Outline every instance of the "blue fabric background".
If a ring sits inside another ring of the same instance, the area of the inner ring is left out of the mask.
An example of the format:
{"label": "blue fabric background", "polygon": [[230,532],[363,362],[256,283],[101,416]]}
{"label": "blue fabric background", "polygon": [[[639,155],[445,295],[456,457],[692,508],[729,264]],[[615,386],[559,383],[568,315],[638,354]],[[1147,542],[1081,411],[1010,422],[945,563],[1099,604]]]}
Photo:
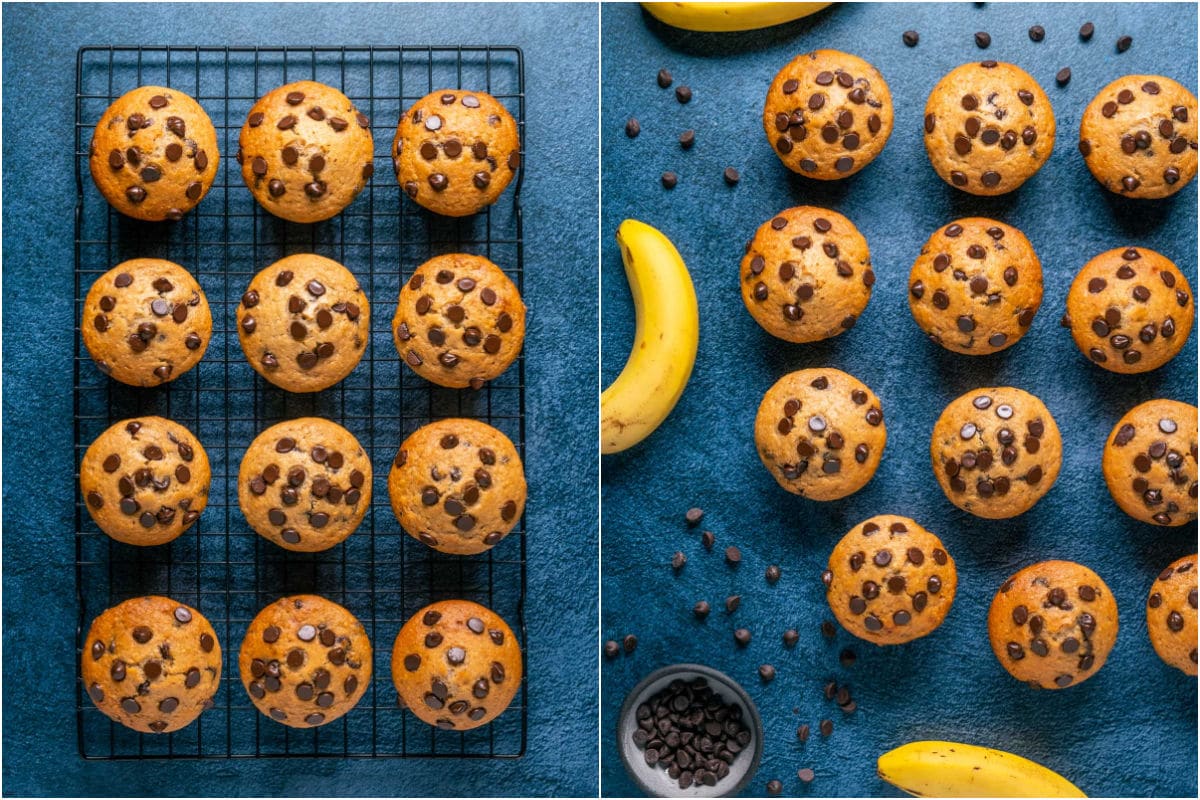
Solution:
{"label": "blue fabric background", "polygon": [[[595,128],[597,11],[594,6],[396,5],[56,5],[7,6],[4,10],[4,405],[4,790],[6,795],[397,795],[591,794],[596,791],[594,673],[596,506],[595,415],[595,197],[596,151],[589,133]],[[526,301],[534,312],[526,341],[529,481],[539,499],[528,542],[529,741],[523,760],[492,762],[366,760],[84,763],[77,755],[75,737],[75,619],[71,418],[72,297],[74,68],[78,45],[131,44],[515,44],[524,47],[527,69],[527,161],[523,196],[526,226]]]}
{"label": "blue fabric background", "polygon": [[[1159,662],[1148,641],[1143,606],[1153,577],[1168,563],[1197,549],[1195,525],[1162,531],[1122,515],[1108,496],[1099,468],[1101,446],[1118,416],[1142,400],[1163,396],[1196,403],[1196,333],[1175,361],[1148,375],[1122,378],[1087,363],[1059,323],[1071,277],[1090,256],[1113,247],[1136,243],[1174,258],[1196,290],[1196,183],[1163,202],[1125,201],[1095,184],[1076,149],[1079,120],[1088,101],[1109,81],[1125,73],[1167,74],[1196,91],[1196,8],[1190,5],[927,4],[839,5],[809,19],[764,31],[723,36],[681,34],[655,23],[633,5],[603,8],[602,382],[606,386],[622,368],[633,333],[633,313],[613,233],[626,216],[647,221],[672,237],[690,268],[700,301],[701,345],[692,381],[668,422],[639,448],[603,459],[602,639],[638,634],[638,651],[602,667],[602,784],[605,794],[637,793],[618,760],[614,737],[618,706],[638,679],[663,664],[697,660],[728,672],[754,695],[767,725],[765,759],[747,794],[761,794],[768,779],[779,778],[790,795],[895,795],[874,773],[877,755],[906,741],[925,738],[964,740],[1016,751],[1059,770],[1092,796],[1194,796],[1197,790],[1197,681]],[[998,356],[972,358],[947,352],[921,336],[906,306],[907,275],[920,246],[934,229],[957,217],[979,214],[1002,219],[1027,233],[1044,263],[1046,298],[1029,334]],[[794,346],[774,339],[757,327],[740,302],[736,275],[744,243],[773,212],[798,203],[832,207],[854,220],[870,244],[878,281],[868,309],[852,331],[824,343]],[[925,98],[937,79],[961,62],[986,58],[1016,62],[1046,89],[1059,120],[1056,148],[1044,168],[1016,194],[976,199],[944,185],[930,167],[919,135]],[[882,511],[910,515],[940,535],[959,565],[958,600],[939,631],[910,645],[880,649],[838,631],[836,641],[823,640],[817,627],[829,614],[819,577],[833,545],[851,525]],[[958,511],[943,496],[930,470],[927,441],[935,419],[947,402],[972,387],[1005,384],[1027,388],[1047,402],[1065,437],[1064,468],[1056,486],[1032,511],[1012,521],[988,522]],[[785,372],[821,364],[844,369],[866,381],[883,399],[890,439],[880,469],[866,489],[838,502],[819,504],[785,494],[763,468],[752,444],[753,419],[763,392]],[[895,98],[896,126],[883,155],[853,178],[830,184],[789,174],[766,143],[759,119],[766,88],[777,70],[797,53],[822,46],[854,52],[880,68]],[[1097,570],[1119,599],[1121,632],[1109,663],[1089,682],[1062,692],[1035,692],[1010,678],[993,657],[986,638],[986,610],[999,584],[1016,569],[1047,557],[1077,560]],[[847,717],[820,696],[830,676],[850,683],[860,711]],[[695,91],[685,107],[654,81],[661,66]],[[686,530],[682,514],[694,504],[707,511],[702,528]],[[735,573],[719,554],[729,543],[741,547],[745,560]],[[744,624],[756,637],[746,650],[736,649],[730,631]],[[763,687],[755,671],[765,661],[777,666],[779,678]],[[685,127],[697,130],[694,150],[682,152],[675,139]],[[744,597],[732,619],[716,608],[733,592]],[[779,635],[793,625],[802,633],[796,649],[784,650]],[[679,188],[667,193],[657,181],[666,168],[679,173]],[[715,607],[704,625],[689,613],[699,598]],[[772,588],[762,576],[768,563],[781,564],[784,578]],[[622,130],[630,114],[641,120],[642,134],[631,142]],[[839,667],[838,652],[850,645],[860,656],[853,668]],[[718,547],[708,555],[698,542],[700,529],[713,530]],[[740,186],[727,188],[721,171],[730,164],[742,172]],[[677,578],[668,564],[675,549],[691,559]],[[1097,25],[1093,41],[1081,44],[1076,31],[1088,19]],[[820,718],[832,717],[836,729],[827,741],[815,733]],[[1069,87],[1057,88],[1053,76],[1064,65],[1074,69]],[[813,725],[813,737],[802,747],[793,732],[803,721]],[[912,27],[922,36],[915,50],[903,46],[900,33]],[[1121,33],[1133,36],[1133,48],[1118,56],[1113,43]],[[1035,23],[1046,27],[1045,42],[1033,44],[1026,32]],[[991,49],[976,49],[973,33],[991,32]],[[795,772],[815,768],[816,781],[804,789]]]}

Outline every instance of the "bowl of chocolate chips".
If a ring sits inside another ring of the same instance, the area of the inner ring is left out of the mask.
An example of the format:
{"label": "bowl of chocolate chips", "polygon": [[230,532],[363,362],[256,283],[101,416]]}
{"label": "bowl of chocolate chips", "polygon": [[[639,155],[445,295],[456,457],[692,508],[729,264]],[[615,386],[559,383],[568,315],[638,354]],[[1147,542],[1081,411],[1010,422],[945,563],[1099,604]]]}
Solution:
{"label": "bowl of chocolate chips", "polygon": [[757,708],[744,689],[724,673],[700,664],[679,664],[659,669],[643,679],[628,695],[619,714],[617,741],[624,766],[633,781],[648,795],[662,797],[718,797],[735,795],[753,778],[762,757],[763,727]]}

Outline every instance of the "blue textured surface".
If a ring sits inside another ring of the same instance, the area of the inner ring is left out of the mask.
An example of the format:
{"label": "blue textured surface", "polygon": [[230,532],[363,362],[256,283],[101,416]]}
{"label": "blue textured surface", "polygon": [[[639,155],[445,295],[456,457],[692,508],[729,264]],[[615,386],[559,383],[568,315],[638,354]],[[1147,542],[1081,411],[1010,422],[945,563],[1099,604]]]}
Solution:
{"label": "blue textured surface", "polygon": [[[1143,72],[1168,75],[1196,90],[1195,6],[958,4],[838,5],[810,19],[764,31],[723,37],[679,34],[652,21],[633,6],[606,6],[603,11],[602,379],[605,385],[621,370],[633,331],[633,314],[613,234],[621,219],[632,216],[659,227],[677,242],[700,296],[701,345],[692,381],[667,423],[637,449],[603,459],[603,638],[638,634],[638,650],[602,667],[602,784],[605,794],[637,793],[616,756],[614,716],[627,690],[652,669],[678,661],[698,661],[726,671],[750,689],[768,726],[765,759],[747,793],[763,793],[767,779],[780,778],[788,795],[896,795],[873,774],[877,755],[910,739],[943,738],[992,745],[1043,761],[1095,796],[1197,795],[1197,682],[1159,662],[1147,639],[1143,602],[1159,569],[1197,547],[1195,525],[1165,531],[1134,522],[1116,509],[1099,470],[1101,445],[1119,415],[1140,401],[1161,396],[1196,402],[1196,334],[1177,360],[1148,375],[1122,378],[1087,363],[1058,322],[1072,275],[1094,253],[1125,244],[1148,246],[1172,257],[1196,287],[1196,183],[1164,202],[1124,201],[1094,183],[1075,147],[1081,113],[1095,92],[1118,75]],[[1043,260],[1046,300],[1027,337],[1006,352],[981,359],[951,354],[926,340],[910,317],[905,296],[908,271],[929,232],[957,217],[977,214],[1001,219],[1025,231]],[[743,244],[763,221],[784,207],[806,203],[835,208],[856,223],[870,244],[878,280],[868,309],[852,331],[822,344],[792,345],[773,339],[754,323],[739,298],[737,272]],[[1017,193],[993,199],[974,198],[946,186],[931,170],[919,135],[925,98],[939,77],[962,62],[987,58],[1016,62],[1043,84],[1058,116],[1058,140],[1047,165]],[[817,626],[830,616],[818,577],[836,540],[860,520],[884,511],[912,516],[940,535],[959,564],[959,599],[939,631],[910,645],[878,649],[839,630],[836,641],[823,640]],[[944,498],[929,467],[928,436],[944,404],[973,386],[1007,384],[1025,387],[1045,400],[1064,434],[1064,468],[1056,486],[1032,511],[1014,520],[990,523],[959,512]],[[882,398],[890,437],[880,470],[865,489],[836,503],[818,504],[782,492],[758,461],[751,434],[762,392],[788,370],[823,365],[845,369],[868,383]],[[881,157],[856,176],[833,184],[790,175],[769,149],[759,122],[763,98],[773,74],[797,53],[822,46],[854,52],[880,68],[897,105],[895,130]],[[1092,680],[1064,692],[1036,692],[1010,678],[993,657],[986,638],[986,609],[1000,582],[1023,565],[1049,558],[1075,559],[1096,569],[1114,591],[1120,607],[1121,635],[1107,665]],[[820,696],[829,677],[850,683],[860,711],[847,717]],[[685,107],[654,81],[661,66],[695,91]],[[729,543],[740,546],[745,560],[736,572],[725,566],[719,552]],[[706,509],[702,527],[688,532],[682,514],[693,505]],[[689,608],[703,598],[715,607],[706,623],[695,622]],[[736,650],[730,631],[750,627],[755,638],[746,650]],[[761,686],[755,668],[770,661],[779,671],[773,684]],[[682,152],[675,139],[685,127],[697,130],[694,150]],[[784,650],[779,635],[793,625],[802,633],[795,650]],[[657,180],[667,168],[679,173],[679,188],[667,193]],[[639,117],[643,133],[631,142],[622,131],[627,116]],[[771,588],[762,576],[768,563],[781,564],[784,578]],[[732,619],[717,608],[733,592],[744,598]],[[718,547],[708,555],[698,541],[701,528],[715,532]],[[854,667],[840,668],[837,654],[848,645],[859,654]],[[743,176],[735,189],[724,185],[721,171],[732,164]],[[798,767],[815,768],[817,780],[805,789],[795,777]],[[1088,19],[1097,25],[1093,41],[1081,44],[1076,31]],[[976,30],[990,31],[994,42],[985,53],[973,45]],[[1053,75],[1068,64],[1075,74],[1067,88],[1057,88]],[[690,559],[677,578],[668,564],[675,549]],[[802,747],[793,733],[800,722],[813,725],[813,737]],[[911,27],[922,35],[917,49],[905,48],[900,34]],[[1121,33],[1133,36],[1133,48],[1118,56],[1113,43]],[[1035,23],[1047,28],[1045,42],[1031,43],[1026,30]],[[836,724],[829,740],[815,733],[824,716]]]}
{"label": "blue textured surface", "polygon": [[[594,794],[596,717],[593,695],[596,573],[594,416],[595,310],[595,149],[590,138],[596,106],[596,8],[589,6],[506,7],[493,5],[131,5],[8,6],[4,15],[4,117],[13,122],[4,129],[4,599],[4,790],[6,795],[399,795]],[[529,737],[525,758],[500,762],[395,761],[82,762],[75,743],[75,620],[71,419],[72,298],[74,67],[78,45],[103,44],[515,44],[524,47],[527,71],[527,161],[525,178],[526,300],[532,312],[527,339],[527,457],[531,495],[527,605]]]}

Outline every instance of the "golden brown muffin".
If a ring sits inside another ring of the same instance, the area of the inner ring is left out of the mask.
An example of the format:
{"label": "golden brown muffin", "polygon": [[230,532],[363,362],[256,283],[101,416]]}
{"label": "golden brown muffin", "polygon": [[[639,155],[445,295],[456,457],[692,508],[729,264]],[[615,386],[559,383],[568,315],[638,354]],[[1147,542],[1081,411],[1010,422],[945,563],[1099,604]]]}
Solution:
{"label": "golden brown muffin", "polygon": [[821,180],[839,179],[860,171],[879,154],[889,138],[893,125],[893,109],[889,89],[881,74],[869,63],[854,55],[834,50],[816,50],[796,57],[779,71],[768,90],[763,112],[763,124],[767,137],[782,162],[792,171]]}
{"label": "golden brown muffin", "polygon": [[742,260],[740,269],[742,297],[747,309],[763,329],[775,336],[793,342],[810,342],[832,337],[852,328],[868,303],[876,277],[872,268],[867,242],[850,220],[831,210],[808,206],[801,206],[784,210],[759,227]]}
{"label": "golden brown muffin", "polygon": [[238,159],[244,181],[261,206],[274,215],[294,222],[309,223],[332,218],[349,205],[369,181],[374,171],[372,138],[369,121],[342,92],[330,86],[312,81],[300,81],[276,88],[259,99],[251,109],[240,133]]}
{"label": "golden brown muffin", "polygon": [[957,585],[957,575],[954,561],[945,550],[940,539],[910,518],[893,515],[877,515],[851,529],[834,548],[822,578],[830,608],[842,626],[857,637],[881,645],[904,643],[927,635],[940,625],[953,604]]}
{"label": "golden brown muffin", "polygon": [[1062,442],[1058,427],[1044,404],[1035,396],[1014,387],[984,387],[967,392],[948,404],[934,426],[931,443],[931,454],[935,476],[949,500],[962,510],[986,519],[1007,519],[1027,511],[1053,486],[1061,468]]}
{"label": "golden brown muffin", "polygon": [[769,389],[760,404],[755,421],[755,442],[761,460],[776,481],[787,491],[815,500],[834,500],[856,492],[870,480],[878,467],[887,438],[880,401],[866,385],[847,373],[831,368],[798,370],[784,376]]}
{"label": "golden brown muffin", "polygon": [[421,265],[401,290],[397,310],[392,322],[394,340],[403,360],[419,375],[441,386],[479,389],[488,381],[500,376],[521,353],[525,330],[525,306],[515,285],[494,263],[480,256],[456,253],[434,257]]}
{"label": "golden brown muffin", "polygon": [[100,371],[121,382],[135,386],[156,386],[178,378],[201,360],[211,338],[212,318],[207,299],[198,283],[182,266],[162,259],[132,259],[117,265],[94,282],[85,299],[81,322],[82,336],[85,345]]}
{"label": "golden brown muffin", "polygon": [[355,437],[343,427],[326,419],[307,417],[282,422],[268,428],[255,438],[242,457],[238,481],[238,500],[242,512],[253,529],[263,537],[288,550],[303,552],[316,552],[331,548],[351,535],[362,521],[371,501],[372,471],[369,458]]}
{"label": "golden brown muffin", "polygon": [[1151,588],[1147,603],[1147,625],[1152,646],[1163,661],[1191,676],[1197,676],[1197,556],[1193,554],[1177,560],[1160,573]]}
{"label": "golden brown muffin", "polygon": [[96,438],[85,453],[80,466],[80,488],[90,515],[97,525],[112,538],[127,544],[144,546],[164,544],[175,539],[196,522],[208,501],[211,476],[208,457],[200,443],[187,428],[171,420],[150,416],[118,421]]}
{"label": "golden brown muffin", "polygon": [[1186,278],[1173,262],[1156,252],[1145,248],[1126,247],[1109,250],[1091,259],[1076,276],[1068,292],[1066,313],[1061,323],[1069,329],[1078,348],[1095,363],[1110,371],[1127,374],[1145,372],[1163,365],[1181,351],[1190,332],[1195,314],[1193,297]]}
{"label": "golden brown muffin", "polygon": [[925,109],[924,125],[926,150],[936,172],[950,185],[972,194],[989,196],[1004,194],[1017,188],[1038,171],[1053,149],[1056,128],[1053,110],[1042,88],[1030,75],[1015,65],[988,60],[961,65],[942,78],[930,94]]}
{"label": "golden brown muffin", "polygon": [[146,733],[174,732],[190,724],[204,711],[212,707],[221,682],[222,652],[212,625],[199,611],[164,596],[146,596],[129,599],[102,612],[92,623],[85,640],[81,669],[82,680],[90,698],[102,713],[126,727]]}
{"label": "golden brown muffin", "polygon": [[1126,75],[1108,84],[1089,103],[1081,119],[1079,149],[1094,177],[1109,191],[1134,198],[1161,198],[1176,193],[1195,177],[1197,170],[1197,99],[1188,89],[1170,78],[1150,75]]}
{"label": "golden brown muffin", "polygon": [[910,273],[909,286],[910,309],[919,327],[935,342],[951,351],[971,355],[984,355],[1000,351],[1015,344],[1028,330],[1040,306],[1043,294],[1041,262],[1022,231],[995,220],[976,217],[958,220],[936,231],[925,244]]}
{"label": "golden brown muffin", "polygon": [[430,93],[415,103],[400,119],[393,143],[393,163],[397,178],[408,197],[432,212],[446,216],[459,217],[474,214],[495,202],[510,183],[521,163],[521,146],[517,124],[506,108],[486,92],[442,89]]}
{"label": "golden brown muffin", "polygon": [[420,428],[404,440],[393,463],[388,482],[390,501],[397,519],[410,536],[441,552],[464,555],[481,553],[498,544],[517,524],[523,512],[526,498],[526,484],[522,462],[514,445],[502,432],[482,422],[460,418],[437,420]]}
{"label": "golden brown muffin", "polygon": [[1099,575],[1083,565],[1067,561],[1044,561],[1022,569],[1003,584],[991,604],[988,621],[990,643],[997,659],[1011,675],[1035,688],[1058,689],[1081,683],[1096,673],[1104,664],[1118,636],[1118,613],[1115,598]]}
{"label": "golden brown muffin", "polygon": [[158,86],[144,86],[132,90],[114,101],[102,115],[91,141],[89,162],[93,179],[105,199],[120,213],[144,221],[178,220],[201,201],[211,186],[218,171],[219,157],[215,130],[207,114],[193,98],[177,90]]}
{"label": "golden brown muffin", "polygon": [[414,614],[401,629],[394,643],[391,662],[392,676],[402,703],[425,723],[449,730],[468,730],[487,724],[507,709],[521,685],[523,666],[519,642],[505,621],[488,608],[466,600],[449,600],[431,604]]}
{"label": "golden brown muffin", "polygon": [[355,707],[365,693],[372,677],[372,648],[363,626],[351,612],[330,600],[314,595],[283,597],[261,610],[249,625],[239,653],[239,670],[242,683],[255,706],[265,715],[290,727],[305,728],[321,726],[340,718]]}
{"label": "golden brown muffin", "polygon": [[1104,449],[1102,470],[1111,495],[1123,511],[1139,521],[1162,526],[1180,526],[1197,520],[1197,407],[1173,400],[1155,399],[1140,404],[1125,414],[1112,430]]}
{"label": "golden brown muffin", "polygon": [[238,335],[247,360],[262,377],[279,387],[294,392],[314,392],[330,387],[345,378],[359,363],[369,339],[370,309],[367,298],[354,275],[338,262],[313,254],[297,254],[280,260],[259,272],[251,282],[237,309]]}

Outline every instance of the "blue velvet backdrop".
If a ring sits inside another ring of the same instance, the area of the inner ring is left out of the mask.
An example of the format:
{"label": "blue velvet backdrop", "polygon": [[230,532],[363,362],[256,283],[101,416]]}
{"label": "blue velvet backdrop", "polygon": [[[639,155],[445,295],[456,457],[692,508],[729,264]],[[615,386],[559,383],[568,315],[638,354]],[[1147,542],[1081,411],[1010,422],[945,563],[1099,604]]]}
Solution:
{"label": "blue velvet backdrop", "polygon": [[[13,795],[401,795],[592,794],[596,791],[594,669],[596,512],[595,395],[595,143],[597,9],[593,6],[399,5],[366,4],[78,5],[13,5],[4,8],[4,487],[4,792]],[[516,44],[526,55],[525,289],[532,320],[527,339],[527,458],[531,491],[527,599],[529,738],[525,758],[500,762],[393,761],[82,762],[75,741],[75,623],[71,416],[74,102],[76,49],[83,44],[285,45]]]}
{"label": "blue velvet backdrop", "polygon": [[[1174,558],[1196,551],[1196,525],[1162,531],[1126,518],[1109,499],[1099,468],[1101,444],[1117,418],[1136,403],[1159,395],[1196,403],[1196,333],[1176,361],[1148,375],[1121,378],[1087,363],[1058,322],[1073,273],[1096,252],[1127,244],[1145,245],[1173,257],[1196,288],[1196,183],[1164,202],[1134,202],[1111,195],[1093,181],[1075,147],[1081,112],[1097,90],[1123,73],[1170,75],[1196,91],[1196,7],[1191,5],[843,4],[800,22],[742,35],[687,35],[657,24],[633,5],[603,8],[602,382],[607,385],[621,369],[633,331],[633,313],[613,232],[626,216],[656,225],[674,239],[691,270],[701,305],[701,346],[691,383],[668,422],[639,448],[602,459],[603,544],[602,639],[633,632],[641,639],[636,653],[602,667],[602,786],[606,795],[635,793],[617,758],[614,714],[638,678],[667,663],[696,660],[726,671],[749,688],[766,720],[766,757],[747,794],[763,793],[766,780],[780,778],[790,795],[896,795],[875,776],[875,757],[894,746],[920,737],[965,740],[1014,750],[1059,770],[1092,795],[1196,796],[1197,682],[1157,660],[1147,638],[1143,603],[1154,575]],[[979,214],[1006,220],[1030,236],[1045,269],[1045,300],[1028,336],[1008,351],[982,359],[952,354],[924,339],[910,317],[905,296],[909,267],[930,231],[956,217]],[[878,280],[870,305],[854,330],[824,343],[791,346],[764,334],[742,307],[736,275],[744,243],[773,212],[797,203],[829,206],[851,217],[869,241]],[[1056,149],[1040,173],[1014,194],[988,200],[948,188],[930,169],[919,133],[925,98],[938,78],[962,62],[985,58],[1014,62],[1029,71],[1048,92],[1059,122]],[[912,516],[940,535],[958,561],[960,584],[955,608],[935,634],[905,646],[880,649],[838,631],[836,641],[823,640],[818,623],[830,616],[818,577],[833,545],[854,523],[884,510]],[[1056,486],[1032,511],[1014,520],[990,523],[958,511],[945,500],[929,468],[928,434],[945,403],[973,386],[1006,384],[1027,388],[1047,402],[1065,437],[1064,468]],[[753,417],[763,392],[785,372],[821,364],[846,369],[874,388],[883,400],[890,439],[880,470],[865,490],[838,502],[819,504],[783,493],[760,464],[752,442]],[[854,52],[876,65],[888,80],[895,101],[896,129],[881,156],[861,173],[841,182],[817,183],[788,173],[767,145],[759,121],[765,89],[777,70],[795,54],[821,46]],[[1008,677],[986,643],[986,610],[998,585],[1019,567],[1046,558],[1077,559],[1100,572],[1120,604],[1121,637],[1106,667],[1087,683],[1063,692],[1036,692]],[[850,683],[860,710],[846,717],[820,695],[829,677]],[[701,598],[715,606],[736,591],[744,599],[732,619],[718,609],[701,625],[689,610]],[[686,107],[654,82],[662,66],[695,92]],[[728,543],[740,546],[745,560],[736,572],[724,566],[719,552]],[[688,532],[682,516],[691,505],[706,509],[702,527]],[[736,649],[730,630],[744,624],[756,636],[748,649]],[[765,661],[777,666],[779,678],[763,687],[755,671]],[[694,150],[682,152],[675,139],[686,127],[697,130]],[[801,630],[800,644],[787,652],[779,637],[788,626]],[[768,587],[762,573],[769,563],[782,564],[783,580]],[[658,175],[669,168],[680,175],[675,191],[661,189]],[[793,732],[802,721],[813,725],[814,737],[802,747]],[[624,122],[631,114],[642,122],[639,139],[625,138]],[[815,734],[816,722],[828,715],[836,725],[829,740]],[[854,667],[840,667],[837,654],[848,645],[859,654]],[[668,565],[675,549],[691,559],[678,577]],[[726,187],[721,170],[731,165],[742,171],[738,187]],[[1098,31],[1090,43],[1080,43],[1076,31],[1090,19]],[[903,46],[900,33],[912,27],[922,36],[915,50]],[[1067,88],[1056,87],[1053,75],[1065,65],[1075,74]],[[714,531],[718,548],[706,555],[697,532]],[[1043,43],[1031,43],[1026,30],[1035,23],[1047,29]],[[990,50],[978,50],[972,34],[982,30],[992,35]],[[1121,33],[1133,36],[1132,48],[1118,55],[1113,44]],[[815,768],[816,781],[804,789],[795,772]]]}

